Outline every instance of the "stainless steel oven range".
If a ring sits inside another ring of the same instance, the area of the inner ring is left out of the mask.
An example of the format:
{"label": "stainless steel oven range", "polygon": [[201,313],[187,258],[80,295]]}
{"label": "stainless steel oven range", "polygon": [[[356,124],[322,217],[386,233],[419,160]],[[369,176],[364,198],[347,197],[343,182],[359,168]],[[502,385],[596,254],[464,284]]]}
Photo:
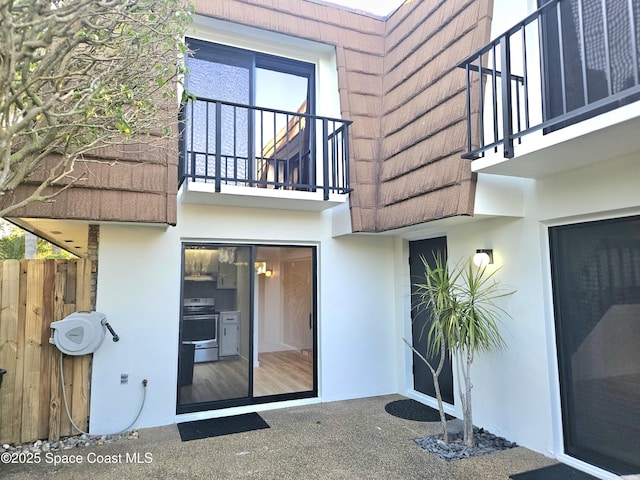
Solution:
{"label": "stainless steel oven range", "polygon": [[215,309],[215,298],[185,298],[182,311],[182,345],[195,345],[194,363],[217,361],[219,358],[219,344],[218,340],[219,320],[219,314]]}

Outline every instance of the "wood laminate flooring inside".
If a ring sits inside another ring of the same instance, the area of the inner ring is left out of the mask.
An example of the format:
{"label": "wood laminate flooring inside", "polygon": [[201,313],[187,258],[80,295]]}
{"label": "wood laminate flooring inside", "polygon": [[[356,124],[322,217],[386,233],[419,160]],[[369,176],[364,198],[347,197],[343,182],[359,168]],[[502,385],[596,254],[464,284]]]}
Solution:
{"label": "wood laminate flooring inside", "polygon": [[[198,363],[194,365],[193,384],[181,387],[180,394],[180,405],[248,397],[248,368],[247,361],[239,357],[231,357],[212,362]],[[291,350],[293,351],[264,352],[259,354],[259,367],[254,368],[254,397],[313,390],[313,357],[308,351]]]}

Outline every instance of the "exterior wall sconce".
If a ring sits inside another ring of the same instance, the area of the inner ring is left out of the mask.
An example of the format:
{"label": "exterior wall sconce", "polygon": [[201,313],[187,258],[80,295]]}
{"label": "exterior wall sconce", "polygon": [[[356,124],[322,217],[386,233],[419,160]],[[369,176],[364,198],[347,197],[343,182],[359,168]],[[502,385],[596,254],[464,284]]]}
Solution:
{"label": "exterior wall sconce", "polygon": [[273,271],[272,269],[268,269],[263,273],[265,273],[265,277],[269,278],[272,277],[273,273]]}
{"label": "exterior wall sconce", "polygon": [[477,249],[475,254],[473,257],[473,262],[476,266],[481,267],[485,267],[490,264],[493,264],[493,249]]}

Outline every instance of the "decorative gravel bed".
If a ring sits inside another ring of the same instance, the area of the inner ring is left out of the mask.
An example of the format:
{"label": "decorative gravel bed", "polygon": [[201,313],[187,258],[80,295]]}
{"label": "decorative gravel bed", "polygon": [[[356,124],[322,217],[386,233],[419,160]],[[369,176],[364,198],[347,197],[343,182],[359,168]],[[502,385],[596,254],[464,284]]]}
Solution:
{"label": "decorative gravel bed", "polygon": [[442,434],[433,436],[428,436],[416,439],[415,442],[424,449],[437,455],[442,459],[446,461],[452,461],[470,457],[484,455],[499,451],[517,447],[517,444],[495,435],[481,428],[474,427],[474,435],[476,442],[476,447],[470,448],[463,444],[463,438],[462,434],[454,433],[449,433],[449,445],[444,443]]}
{"label": "decorative gravel bed", "polygon": [[132,440],[138,438],[138,430],[131,431],[113,435],[89,435],[85,434],[62,438],[58,441],[38,440],[34,442],[10,444],[6,444],[0,445],[0,453],[8,452],[12,453],[33,452],[31,453],[67,450],[79,447],[85,447],[93,445],[100,445],[113,443],[122,440]]}

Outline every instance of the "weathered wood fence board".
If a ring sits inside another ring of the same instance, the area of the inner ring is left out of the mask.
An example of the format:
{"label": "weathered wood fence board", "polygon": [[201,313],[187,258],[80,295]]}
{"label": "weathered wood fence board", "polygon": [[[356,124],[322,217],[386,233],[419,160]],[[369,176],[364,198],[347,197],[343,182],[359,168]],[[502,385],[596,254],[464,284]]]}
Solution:
{"label": "weathered wood fence board", "polygon": [[[0,388],[0,443],[26,442],[44,438],[54,439],[76,433],[68,419],[65,410],[61,388],[60,354],[56,347],[49,343],[51,322],[56,321],[75,311],[87,311],[91,309],[90,289],[91,275],[91,261],[80,259],[76,260],[8,260],[0,262],[0,368],[7,370]],[[84,430],[87,426],[89,396],[90,356],[64,357],[64,376],[67,398],[74,422]]]}
{"label": "weathered wood fence board", "polygon": [[20,405],[22,388],[21,382],[22,376],[18,379],[15,373],[19,369],[18,340],[19,323],[18,319],[19,301],[19,286],[20,266],[18,261],[4,261],[0,273],[2,279],[0,286],[0,364],[7,372],[3,379],[3,383],[0,389],[0,440],[9,441],[20,437],[13,433],[18,431],[19,421],[14,412],[20,411],[16,408]]}

